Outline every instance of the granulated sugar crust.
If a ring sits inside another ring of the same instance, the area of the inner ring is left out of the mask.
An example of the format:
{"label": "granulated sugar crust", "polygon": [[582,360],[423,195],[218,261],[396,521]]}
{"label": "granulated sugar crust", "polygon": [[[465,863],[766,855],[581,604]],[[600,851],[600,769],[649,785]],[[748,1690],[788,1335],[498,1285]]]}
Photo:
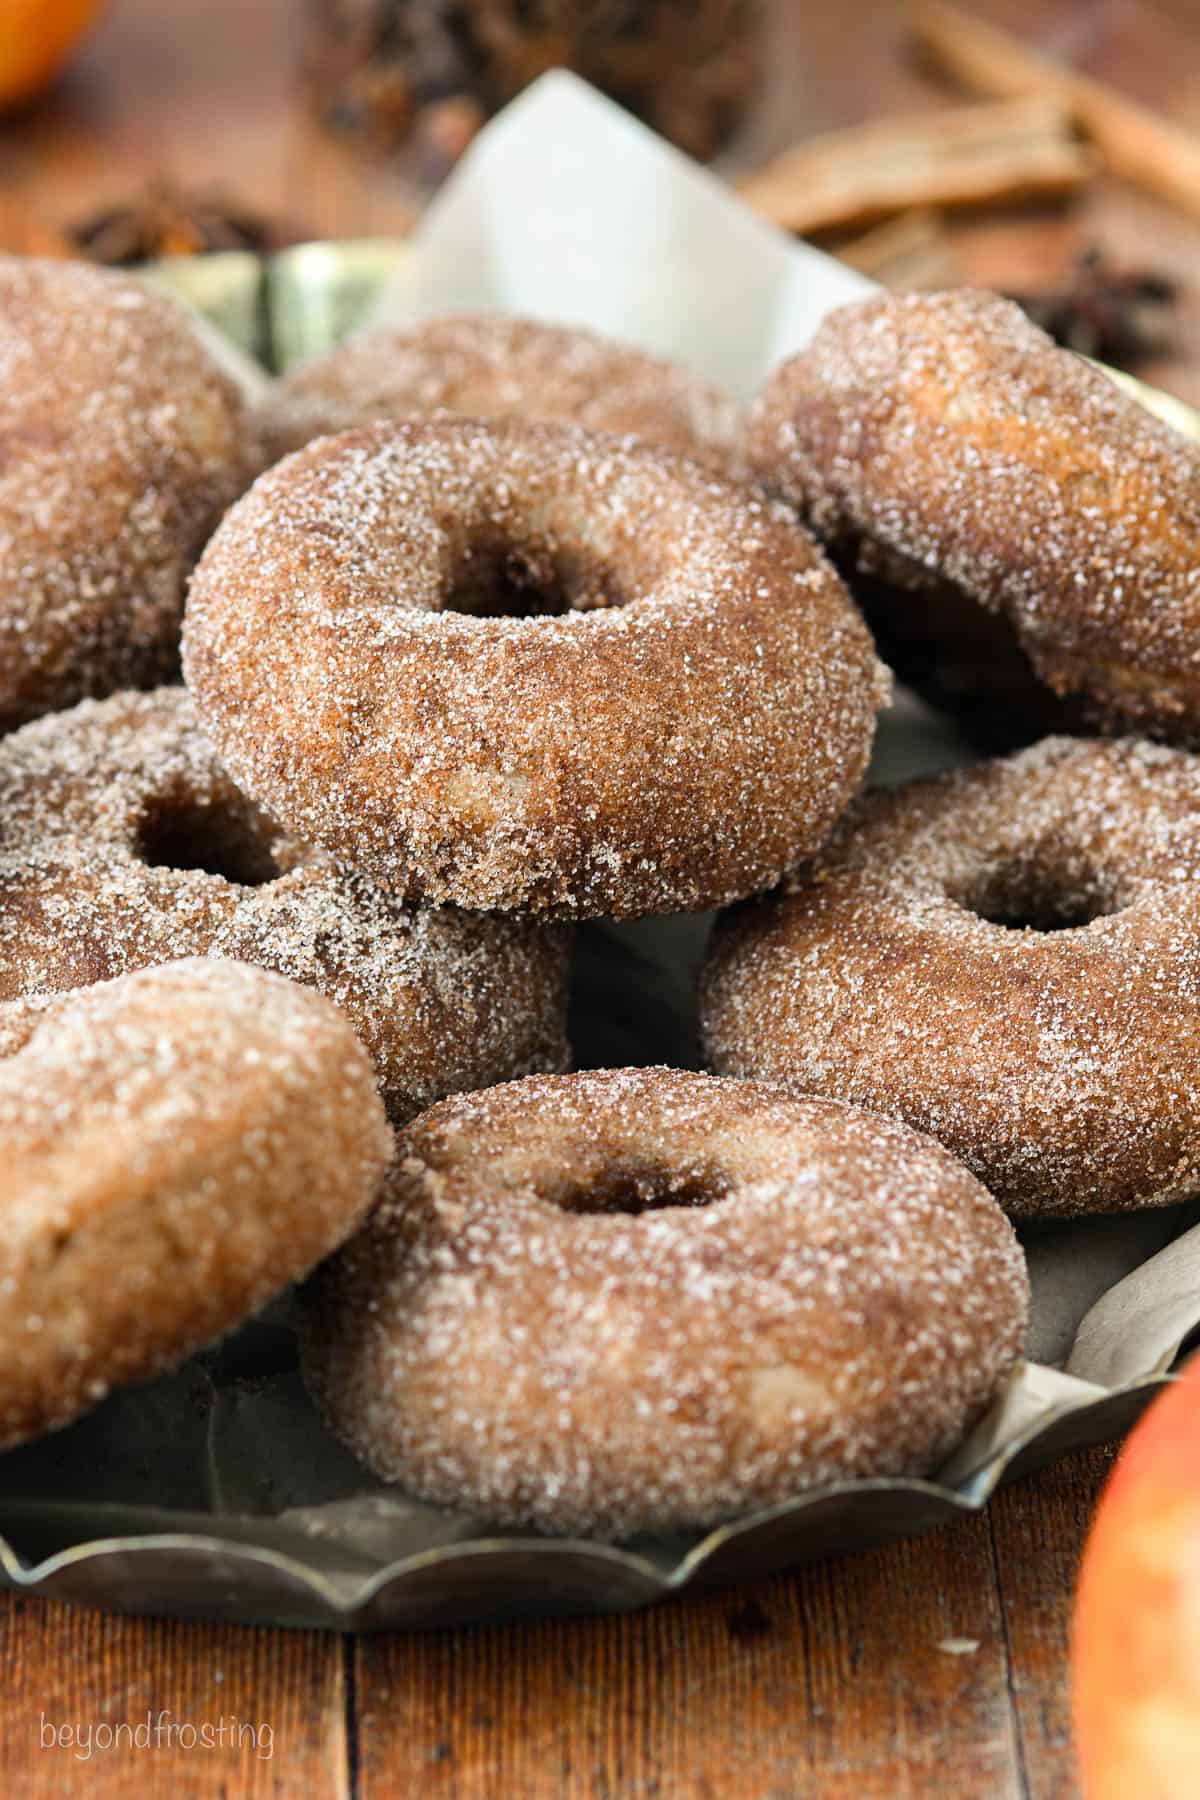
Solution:
{"label": "granulated sugar crust", "polygon": [[343,1007],[376,1061],[388,1113],[400,1122],[445,1093],[565,1065],[569,935],[564,927],[414,909],[380,891],[370,879],[337,869],[326,854],[298,846],[235,788],[197,724],[191,699],[181,687],[147,694],[125,693],[36,722],[0,742],[0,998],[71,988],[193,954],[234,958],[269,968],[319,990]]}
{"label": "granulated sugar crust", "polygon": [[[271,469],[227,517],[194,576],[185,626],[185,671],[202,719],[235,777],[298,836],[423,902],[584,917],[696,910],[767,887],[820,842],[861,780],[887,678],[840,581],[789,512],[664,452],[547,424],[445,420],[373,427],[319,442]],[[482,617],[508,579],[571,602],[561,617]]]}
{"label": "granulated sugar crust", "polygon": [[1009,618],[1040,677],[1061,695],[1079,694],[1097,724],[1118,729],[1130,726],[1183,743],[1200,743],[1200,451],[1077,356],[1057,348],[1015,305],[980,290],[877,298],[840,309],[825,322],[809,347],[771,376],[748,421],[747,459],[767,486],[795,504],[823,538],[904,589],[946,584]]}
{"label": "granulated sugar crust", "polygon": [[328,1001],[278,977],[232,963],[189,961],[137,974],[78,994],[0,1006],[0,1199],[5,1223],[0,1262],[0,1448],[58,1426],[91,1409],[117,1384],[150,1378],[234,1327],[334,1248],[360,1220],[376,1193],[393,1145],[368,1058],[341,1014]]}
{"label": "granulated sugar crust", "polygon": [[[867,796],[852,809],[823,854],[761,903],[733,910],[719,924],[704,981],[703,1014],[708,1060],[720,1072],[778,1082],[794,1092],[827,1094],[893,1114],[936,1136],[962,1159],[1015,1215],[1069,1215],[1173,1203],[1200,1192],[1200,758],[1133,740],[1105,743],[1052,738],[1015,757]],[[994,921],[998,916],[1067,928],[1019,930]]]}
{"label": "granulated sugar crust", "polygon": [[730,395],[676,364],[585,330],[502,314],[456,314],[401,328],[380,327],[357,333],[347,343],[291,371],[270,389],[258,418],[272,461],[319,437],[376,422],[444,412],[476,418],[509,417],[544,419],[625,435],[701,460],[717,474],[733,473],[740,420]]}
{"label": "granulated sugar crust", "polygon": [[937,1145],[900,1126],[827,1101],[789,1099],[773,1089],[663,1069],[629,1069],[530,1079],[440,1103],[405,1131],[385,1194],[365,1227],[307,1288],[306,1373],[333,1426],[373,1469],[429,1501],[551,1531],[619,1536],[700,1526],[844,1477],[928,1473],[996,1396],[1019,1359],[1029,1296],[1023,1254],[1002,1214],[979,1184]]}
{"label": "granulated sugar crust", "polygon": [[89,695],[161,681],[176,665],[186,575],[224,510],[261,467],[261,456],[239,392],[206,351],[182,308],[130,278],[69,262],[0,257],[0,712],[0,730]]}

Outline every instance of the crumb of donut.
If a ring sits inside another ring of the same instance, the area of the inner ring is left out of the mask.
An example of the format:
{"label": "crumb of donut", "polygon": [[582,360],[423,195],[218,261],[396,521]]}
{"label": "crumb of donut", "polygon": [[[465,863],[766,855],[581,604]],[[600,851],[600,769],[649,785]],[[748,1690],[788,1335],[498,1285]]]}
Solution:
{"label": "crumb of donut", "polygon": [[747,457],[766,486],[795,504],[821,535],[903,590],[944,583],[1010,619],[1038,675],[1059,695],[1079,694],[1102,726],[1132,725],[1183,743],[1200,741],[1200,451],[1082,359],[1059,348],[1012,303],[980,290],[874,298],[831,314],[807,349],[770,377],[747,426]]}
{"label": "crumb of donut", "polygon": [[66,1423],[98,1403],[115,1384],[152,1377],[233,1327],[336,1247],[369,1208],[393,1149],[368,1058],[336,1007],[290,981],[236,964],[191,960],[66,995],[0,1006],[0,1198],[6,1227],[0,1255],[0,1447]]}
{"label": "crumb of donut", "polygon": [[549,1530],[619,1536],[700,1526],[838,1479],[928,1472],[998,1393],[1019,1359],[1029,1296],[1023,1255],[1010,1227],[985,1190],[932,1140],[833,1102],[789,1099],[776,1090],[662,1069],[627,1069],[531,1079],[441,1103],[406,1129],[385,1195],[363,1229],[306,1291],[305,1372],[334,1427],[377,1472],[431,1501]]}
{"label": "crumb of donut", "polygon": [[721,475],[737,472],[738,407],[727,393],[677,364],[583,329],[503,314],[453,314],[400,328],[380,327],[358,333],[341,346],[290,371],[268,394],[258,417],[271,457],[276,460],[321,436],[388,419],[445,412],[462,416],[548,419],[632,437],[699,460]]}
{"label": "crumb of donut", "polygon": [[1200,758],[1133,739],[1107,743],[1051,738],[1014,757],[867,796],[853,807],[822,854],[771,896],[720,920],[705,975],[702,1007],[708,1061],[723,1073],[776,1081],[795,1092],[827,1094],[895,1115],[941,1139],[1016,1215],[1068,1215],[1172,1203],[1200,1192]]}
{"label": "crumb of donut", "polygon": [[0,256],[0,711],[0,729],[90,695],[161,680],[176,666],[186,576],[221,514],[262,465],[242,396],[206,350],[183,308],[130,278],[72,263]]}
{"label": "crumb of donut", "polygon": [[[187,678],[203,720],[236,778],[292,830],[417,901],[580,917],[697,910],[769,885],[822,838],[861,780],[886,679],[862,624],[830,566],[783,508],[634,442],[516,420],[484,424],[446,419],[375,427],[319,442],[276,466],[224,520],[192,584],[185,630]],[[544,617],[479,616],[514,584],[548,611]]]}
{"label": "crumb of donut", "polygon": [[248,961],[316,988],[343,1007],[375,1059],[390,1117],[399,1122],[448,1092],[565,1065],[569,941],[564,927],[415,908],[384,894],[374,883],[295,843],[236,789],[201,731],[185,689],[120,694],[34,723],[0,742],[0,998],[75,987],[181,957],[201,955]]}

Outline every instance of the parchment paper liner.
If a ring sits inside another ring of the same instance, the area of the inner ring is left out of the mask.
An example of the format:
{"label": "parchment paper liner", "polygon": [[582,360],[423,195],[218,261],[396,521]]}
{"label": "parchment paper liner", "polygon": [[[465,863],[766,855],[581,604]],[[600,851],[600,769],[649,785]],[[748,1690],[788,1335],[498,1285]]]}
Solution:
{"label": "parchment paper liner", "polygon": [[[359,1630],[634,1607],[692,1584],[747,1576],[923,1531],[983,1505],[998,1483],[1072,1449],[1122,1433],[1160,1386],[1200,1313],[1200,1206],[1024,1231],[1035,1294],[1028,1362],[1005,1395],[933,1479],[842,1483],[702,1534],[616,1546],[491,1531],[486,1522],[424,1506],[369,1478],[322,1428],[296,1377],[285,1303],[167,1380],[117,1396],[80,1424],[0,1459],[0,1579],[12,1586],[119,1610]],[[157,270],[242,344],[282,365],[361,313],[371,287],[390,271],[378,316],[399,320],[457,307],[498,307],[583,323],[686,360],[747,399],[772,365],[806,340],[825,310],[868,289],[862,278],[752,219],[722,186],[570,76],[547,75],[491,125],[450,182],[411,247],[308,245],[253,268],[242,256]],[[583,1065],[640,1061],[695,1062],[694,980],[708,921],[680,919],[581,929],[572,1026]],[[904,694],[883,723],[872,778],[889,781],[967,759],[950,728]],[[1141,398],[1200,440],[1197,415],[1134,384]]]}

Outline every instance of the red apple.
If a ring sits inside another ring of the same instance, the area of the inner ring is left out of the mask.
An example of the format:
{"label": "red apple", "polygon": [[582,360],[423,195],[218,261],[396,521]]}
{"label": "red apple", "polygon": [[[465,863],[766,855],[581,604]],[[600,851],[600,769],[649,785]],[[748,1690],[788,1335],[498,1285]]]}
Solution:
{"label": "red apple", "polygon": [[1200,1795],[1200,1357],[1195,1358],[1177,1384],[1159,1397],[1131,1435],[1106,1486],[1084,1553],[1073,1628],[1074,1717],[1085,1800],[1183,1800]]}

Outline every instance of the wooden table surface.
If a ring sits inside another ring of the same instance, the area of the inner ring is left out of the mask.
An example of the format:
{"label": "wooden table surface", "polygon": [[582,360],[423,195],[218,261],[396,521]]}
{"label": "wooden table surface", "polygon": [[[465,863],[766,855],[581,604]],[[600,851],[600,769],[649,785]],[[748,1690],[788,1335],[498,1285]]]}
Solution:
{"label": "wooden table surface", "polygon": [[[745,1587],[611,1619],[361,1639],[116,1618],[0,1596],[0,1791],[17,1795],[418,1795],[466,1797],[771,1797],[1029,1796],[1054,1800],[1073,1794],[1067,1654],[1070,1595],[1083,1536],[1111,1455],[1098,1449],[1003,1491],[986,1511],[938,1535]],[[0,126],[0,246],[36,250],[52,228],[133,195],[154,170],[190,184],[217,182],[313,236],[389,233],[406,227],[415,195],[398,175],[370,166],[310,125],[297,102],[294,72],[303,0],[115,0],[60,89],[28,115]],[[948,96],[905,56],[900,0],[841,0],[836,7],[778,0],[769,87],[740,151],[749,160],[804,134],[884,112],[948,104]],[[964,275],[1010,288],[1049,279],[1089,242],[1173,270],[1185,285],[1173,353],[1145,373],[1200,403],[1200,229],[1144,196],[1107,184],[1070,209],[973,219],[955,230]],[[1022,28],[1145,100],[1200,128],[1200,45],[1194,41],[1194,0],[973,0],[981,14]],[[218,1746],[79,1751],[44,1747],[47,1732],[64,1724],[138,1723],[166,1712],[169,1722],[226,1729]],[[258,1731],[258,1749],[229,1747],[230,1720]]]}

